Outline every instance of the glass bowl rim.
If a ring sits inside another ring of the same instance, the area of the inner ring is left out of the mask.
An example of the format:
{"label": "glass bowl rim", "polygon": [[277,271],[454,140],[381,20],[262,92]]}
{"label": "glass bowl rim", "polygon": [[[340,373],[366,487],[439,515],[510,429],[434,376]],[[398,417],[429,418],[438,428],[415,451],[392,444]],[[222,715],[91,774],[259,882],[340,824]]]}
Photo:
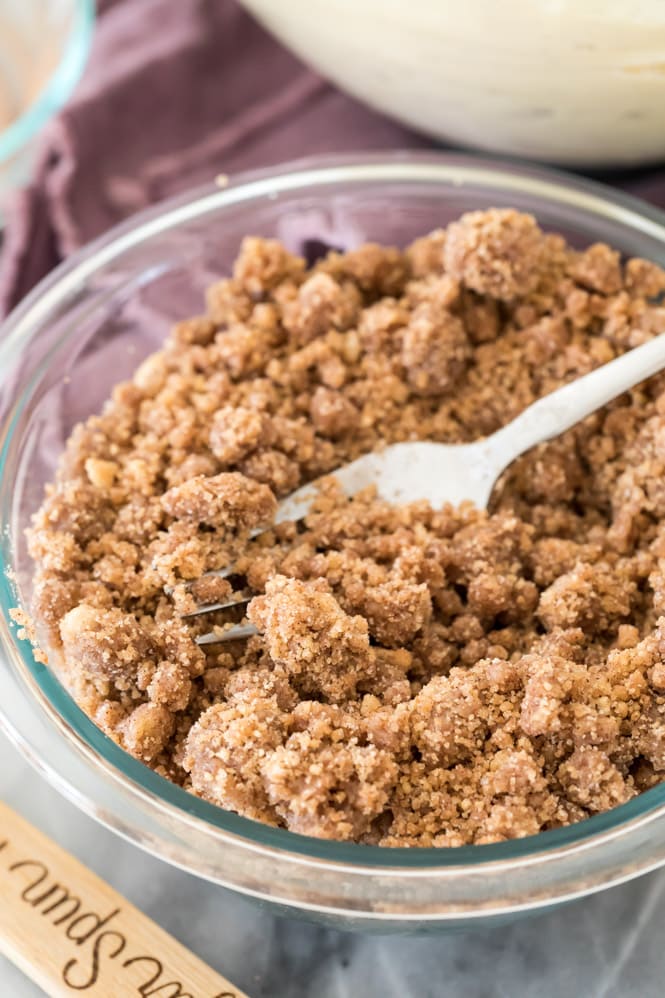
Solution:
{"label": "glass bowl rim", "polygon": [[89,53],[95,20],[95,0],[75,0],[73,22],[59,60],[48,80],[31,104],[6,128],[0,131],[0,164],[10,158],[26,144],[66,102],[80,78]]}
{"label": "glass bowl rim", "polygon": [[[0,372],[14,352],[29,341],[56,303],[65,303],[76,285],[130,248],[181,223],[231,205],[261,197],[273,198],[292,190],[347,181],[379,182],[424,180],[461,184],[465,181],[498,185],[502,192],[512,189],[581,206],[628,224],[665,243],[665,213],[635,197],[562,171],[473,155],[403,151],[392,153],[346,154],[309,157],[260,170],[244,172],[217,185],[203,185],[138,213],[74,254],[34,288],[5,321],[0,344]],[[313,838],[248,819],[199,799],[141,764],[104,735],[83,712],[53,674],[34,658],[30,642],[17,636],[11,624],[11,647],[20,656],[23,683],[34,688],[59,738],[64,732],[87,760],[153,807],[167,808],[171,819],[201,823],[221,840],[231,838],[250,848],[369,873],[381,868],[397,873],[412,874],[463,867],[520,866],[574,849],[598,846],[665,811],[665,782],[622,805],[569,826],[494,844],[453,847],[381,847]],[[13,431],[27,400],[25,384],[8,422],[0,430],[0,479],[2,483]],[[0,560],[0,607],[6,622],[17,597]],[[22,751],[23,739],[0,709],[2,727]],[[67,784],[60,775],[59,790]]]}

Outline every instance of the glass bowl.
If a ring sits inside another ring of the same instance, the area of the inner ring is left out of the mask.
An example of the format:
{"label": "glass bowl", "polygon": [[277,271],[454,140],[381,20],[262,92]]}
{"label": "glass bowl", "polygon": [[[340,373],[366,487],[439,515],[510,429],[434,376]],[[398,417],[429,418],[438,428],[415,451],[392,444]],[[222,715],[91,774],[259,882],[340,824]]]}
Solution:
{"label": "glass bowl", "polygon": [[147,769],[106,738],[80,711],[49,668],[34,659],[30,642],[20,639],[9,620],[10,607],[29,604],[32,572],[23,533],[72,424],[97,410],[115,382],[128,375],[161,340],[172,321],[200,311],[204,286],[229,269],[242,236],[248,233],[280,237],[291,249],[315,256],[323,244],[345,248],[366,239],[401,244],[471,209],[510,205],[535,214],[543,226],[561,231],[577,246],[604,239],[629,254],[665,262],[665,216],[633,199],[565,175],[467,157],[384,154],[305,161],[273,171],[240,176],[221,189],[209,187],[140,215],[71,258],[33,292],[0,330],[0,551],[5,571],[0,574],[0,713],[4,729],[34,766],[71,801],[131,842],[192,873],[280,908],[353,929],[431,931],[489,923],[569,900],[625,880],[665,863],[665,783],[617,808],[573,826],[499,844],[446,849],[391,849],[317,840],[253,822],[199,800]]}
{"label": "glass bowl", "polygon": [[34,149],[33,139],[49,119],[66,101],[78,80],[88,56],[95,13],[94,0],[2,0],[0,7],[0,208],[9,191],[27,181],[33,161]]}

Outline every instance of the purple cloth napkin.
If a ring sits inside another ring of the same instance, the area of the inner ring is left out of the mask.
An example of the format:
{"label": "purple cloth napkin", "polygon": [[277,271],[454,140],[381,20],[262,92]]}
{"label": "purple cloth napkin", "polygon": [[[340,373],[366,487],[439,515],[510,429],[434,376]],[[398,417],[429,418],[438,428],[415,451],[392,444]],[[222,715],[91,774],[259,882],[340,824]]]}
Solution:
{"label": "purple cloth napkin", "polygon": [[[15,305],[27,291],[64,257],[122,219],[145,206],[215,176],[323,152],[434,146],[429,140],[372,111],[334,89],[282,48],[231,0],[103,0],[99,4],[99,20],[88,67],[74,97],[43,135],[37,170],[31,186],[17,195],[10,210],[0,263],[0,315]],[[613,181],[665,208],[665,166],[661,169],[610,177]]]}

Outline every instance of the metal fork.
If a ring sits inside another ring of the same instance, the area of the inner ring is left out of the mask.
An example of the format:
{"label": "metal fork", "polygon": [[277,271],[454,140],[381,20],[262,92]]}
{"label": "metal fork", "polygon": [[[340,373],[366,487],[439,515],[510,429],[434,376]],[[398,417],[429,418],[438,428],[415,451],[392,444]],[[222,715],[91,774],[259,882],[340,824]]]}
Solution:
{"label": "metal fork", "polygon": [[[545,396],[528,407],[517,417],[491,436],[472,443],[451,445],[431,442],[397,443],[361,457],[336,471],[334,477],[344,493],[349,497],[370,485],[375,485],[379,497],[396,504],[426,499],[434,508],[469,500],[480,508],[486,508],[496,481],[515,459],[536,445],[557,437],[625,392],[665,368],[665,333]],[[319,491],[319,479],[296,490],[279,504],[273,524],[303,520]],[[196,637],[198,645],[244,639],[258,632],[252,624],[236,624],[227,629],[210,632]],[[224,602],[202,605],[188,617],[244,605],[253,598],[243,596]],[[226,578],[235,574],[232,566],[209,574]]]}

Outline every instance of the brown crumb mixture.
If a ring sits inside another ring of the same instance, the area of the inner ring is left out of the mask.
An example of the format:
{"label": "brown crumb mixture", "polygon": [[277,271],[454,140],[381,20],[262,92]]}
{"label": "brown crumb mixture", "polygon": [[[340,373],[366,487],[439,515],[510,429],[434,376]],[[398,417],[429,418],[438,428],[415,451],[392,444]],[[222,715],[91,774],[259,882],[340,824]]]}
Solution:
{"label": "brown crumb mixture", "polygon": [[[305,834],[392,846],[455,846],[531,835],[613,807],[660,781],[665,773],[665,376],[652,378],[563,436],[517,460],[496,489],[489,513],[465,505],[433,511],[425,501],[394,508],[368,491],[346,501],[329,478],[305,524],[269,528],[278,498],[381,444],[408,440],[469,441],[495,431],[540,396],[665,330],[665,272],[643,260],[626,261],[600,243],[580,253],[513,210],[474,212],[400,250],[371,244],[325,257],[310,269],[272,240],[245,239],[232,276],[209,289],[207,314],[178,323],[162,350],[144,361],[131,382],[118,385],[101,414],[76,427],[28,537],[36,568],[33,614],[77,701],[113,740],[172,781],[224,808]],[[195,635],[242,616],[243,608],[196,619],[180,614],[243,594],[252,597],[246,613],[260,633],[246,641],[198,647]],[[238,573],[228,580],[203,574],[233,563]]]}

